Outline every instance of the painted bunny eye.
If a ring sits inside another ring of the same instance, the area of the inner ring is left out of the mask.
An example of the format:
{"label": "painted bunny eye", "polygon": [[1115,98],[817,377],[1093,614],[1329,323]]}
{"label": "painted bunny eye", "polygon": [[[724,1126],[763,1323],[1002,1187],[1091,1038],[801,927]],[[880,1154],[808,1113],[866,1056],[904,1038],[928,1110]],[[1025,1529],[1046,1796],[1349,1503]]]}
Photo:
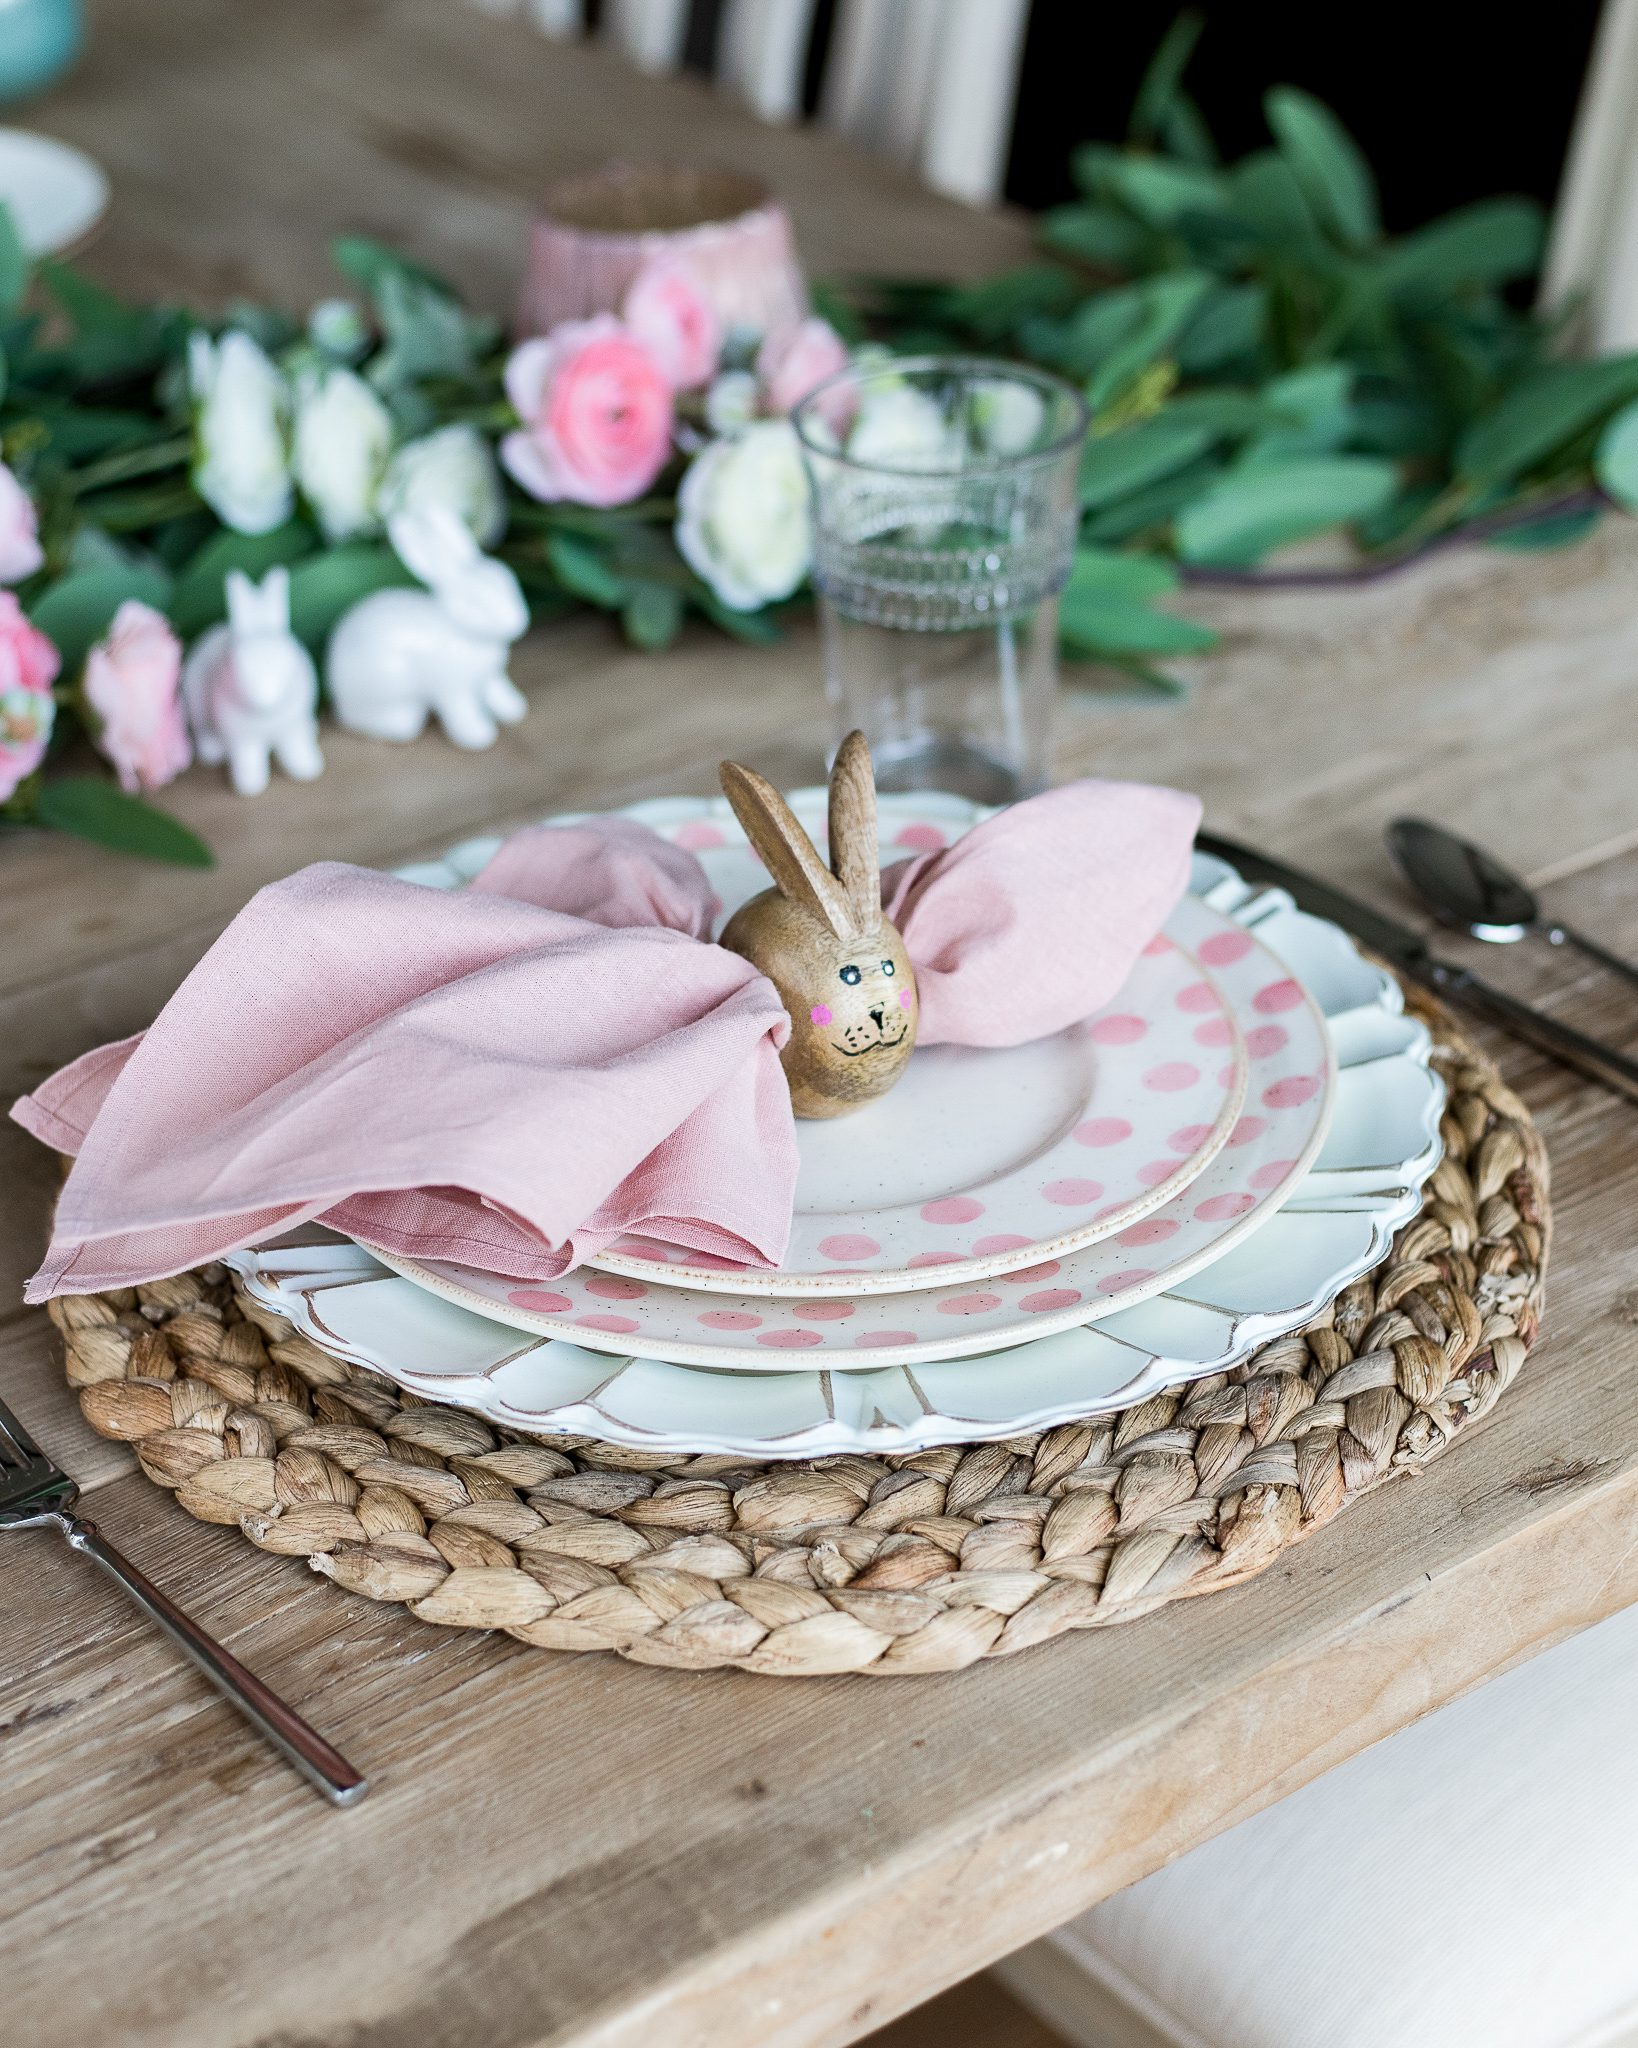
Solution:
{"label": "painted bunny eye", "polygon": [[895,973],[895,965],[891,959],[883,959],[880,964],[883,974],[890,979]]}
{"label": "painted bunny eye", "polygon": [[843,967],[840,971],[840,979],[849,986],[857,985],[861,980],[861,971],[857,965],[850,964]]}

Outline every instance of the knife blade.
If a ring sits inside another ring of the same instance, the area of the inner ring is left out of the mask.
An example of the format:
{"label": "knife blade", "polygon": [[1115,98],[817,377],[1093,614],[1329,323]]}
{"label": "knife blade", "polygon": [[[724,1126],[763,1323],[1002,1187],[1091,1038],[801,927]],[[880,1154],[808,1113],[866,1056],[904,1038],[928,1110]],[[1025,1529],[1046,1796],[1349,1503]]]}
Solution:
{"label": "knife blade", "polygon": [[1438,957],[1421,934],[1331,884],[1275,858],[1221,836],[1201,832],[1195,841],[1199,850],[1230,863],[1246,880],[1284,888],[1300,909],[1336,923],[1413,980],[1445,999],[1463,1004],[1519,1038],[1626,1098],[1638,1103],[1638,1061],[1499,990],[1468,969]]}

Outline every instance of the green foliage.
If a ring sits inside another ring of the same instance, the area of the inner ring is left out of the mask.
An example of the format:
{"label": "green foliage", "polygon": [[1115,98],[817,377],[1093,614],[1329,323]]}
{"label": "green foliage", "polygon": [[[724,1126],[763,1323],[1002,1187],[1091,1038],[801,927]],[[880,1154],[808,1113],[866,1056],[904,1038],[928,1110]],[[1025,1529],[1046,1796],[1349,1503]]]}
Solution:
{"label": "green foliage", "polygon": [[43,782],[35,798],[34,821],[117,851],[186,867],[208,868],[214,865],[213,856],[198,836],[174,818],[103,780],[86,777],[67,777]]}
{"label": "green foliage", "polygon": [[[1295,85],[1276,85],[1263,101],[1270,145],[1224,165],[1185,87],[1203,21],[1187,10],[1167,30],[1140,86],[1125,143],[1087,142],[1072,158],[1079,197],[1041,217],[1042,263],[957,289],[880,284],[860,301],[886,339],[913,323],[919,346],[994,350],[1044,364],[1079,383],[1095,414],[1080,477],[1083,542],[1099,549],[1140,549],[1211,569],[1252,569],[1280,548],[1335,529],[1361,554],[1401,554],[1515,503],[1543,509],[1493,537],[1510,548],[1567,544],[1596,514],[1555,502],[1596,478],[1611,499],[1638,511],[1638,357],[1592,362],[1563,360],[1548,322],[1516,301],[1541,260],[1544,218],[1533,202],[1504,196],[1466,207],[1399,237],[1384,233],[1371,167],[1332,111]],[[1099,618],[1110,649],[1123,641],[1111,598],[1092,599],[1080,565],[1065,602],[1065,643],[1081,649]]]}

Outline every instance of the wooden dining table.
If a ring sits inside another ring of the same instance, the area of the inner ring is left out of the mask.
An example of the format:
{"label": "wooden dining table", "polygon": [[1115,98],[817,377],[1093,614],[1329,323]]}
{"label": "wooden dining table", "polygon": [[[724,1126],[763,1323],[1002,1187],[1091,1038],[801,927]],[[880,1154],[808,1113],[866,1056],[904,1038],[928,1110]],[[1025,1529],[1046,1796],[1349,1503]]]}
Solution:
{"label": "wooden dining table", "polygon": [[[44,1244],[57,1163],[9,1124],[0,1136],[0,1393],[81,1481],[98,1524],[369,1772],[371,1796],[346,1814],[326,1809],[113,1591],[46,1531],[7,1537],[0,1562],[0,2042],[154,2048],[809,2048],[852,2041],[1465,1690],[1638,1596],[1638,1110],[1512,1043],[1480,1034],[1540,1121],[1552,1158],[1557,1222],[1546,1338],[1495,1414],[1421,1477],[1395,1482],[1243,1587],[941,1677],[792,1679],[650,1668],[423,1625],[188,1516],[80,1418],[49,1321],[20,1296]],[[217,309],[240,297],[302,306],[334,290],[326,241],[353,228],[391,240],[503,315],[514,297],[530,205],[550,178],[609,158],[726,163],[762,176],[787,199],[810,271],[981,275],[1028,250],[1024,219],[957,207],[818,129],[763,126],[700,80],[660,80],[451,0],[100,0],[79,71],[18,118],[90,149],[112,177],[112,211],[82,261],[111,287]],[[1547,554],[1460,547],[1392,578],[1341,588],[1190,590],[1181,603],[1224,635],[1180,699],[1136,698],[1096,670],[1065,678],[1055,773],[1132,775],[1200,790],[1212,825],[1293,858],[1408,918],[1380,839],[1390,816],[1421,811],[1485,840],[1539,883],[1557,912],[1638,953],[1638,528],[1614,516],[1576,547]],[[388,865],[554,812],[710,789],[726,752],[789,784],[815,780],[827,731],[815,633],[799,622],[775,649],[744,647],[701,625],[661,656],[630,650],[600,615],[546,626],[516,653],[530,715],[489,753],[461,754],[433,735],[405,749],[327,731],[324,778],[245,800],[196,766],[163,799],[216,849],[208,873],[145,864],[41,832],[0,837],[0,1085],[8,1099],[92,1044],[141,1028],[253,889],[316,856]],[[1631,1048],[1638,1002],[1567,954],[1534,940],[1484,962],[1510,988]]]}

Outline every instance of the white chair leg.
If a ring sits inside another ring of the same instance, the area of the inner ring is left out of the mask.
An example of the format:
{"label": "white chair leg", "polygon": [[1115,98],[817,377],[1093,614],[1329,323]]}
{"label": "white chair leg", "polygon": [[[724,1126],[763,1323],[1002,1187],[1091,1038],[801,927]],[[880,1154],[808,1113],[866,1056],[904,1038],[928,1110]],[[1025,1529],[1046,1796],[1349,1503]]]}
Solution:
{"label": "white chair leg", "polygon": [[607,0],[603,33],[611,38],[635,67],[651,75],[667,75],[680,66],[688,23],[688,0]]}

